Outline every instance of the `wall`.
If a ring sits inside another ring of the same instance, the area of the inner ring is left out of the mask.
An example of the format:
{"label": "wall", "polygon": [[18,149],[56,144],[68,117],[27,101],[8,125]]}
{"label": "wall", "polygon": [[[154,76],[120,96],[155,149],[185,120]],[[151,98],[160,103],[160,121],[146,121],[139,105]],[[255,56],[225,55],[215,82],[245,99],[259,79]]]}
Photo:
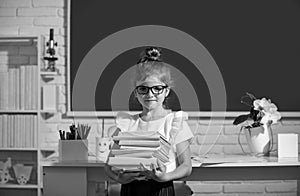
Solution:
{"label": "wall", "polygon": [[[92,132],[89,137],[91,153],[94,154],[94,136],[101,136],[102,131],[106,132],[108,128],[114,124],[114,120],[111,118],[100,119],[102,118],[74,118],[65,116],[66,108],[67,93],[66,84],[66,50],[66,29],[67,25],[66,16],[66,2],[63,0],[0,0],[0,35],[44,35],[47,41],[49,34],[49,28],[54,28],[55,39],[58,43],[57,52],[58,59],[57,64],[60,75],[54,77],[54,79],[47,82],[47,85],[55,85],[59,87],[58,106],[58,112],[53,115],[44,116],[40,133],[41,148],[56,148],[58,139],[58,135],[57,130],[62,129],[67,130],[69,125],[74,122],[88,123],[92,125]],[[189,120],[189,125],[195,134],[195,138],[191,147],[193,154],[203,154],[215,143],[214,147],[210,151],[211,154],[238,154],[242,153],[241,149],[238,143],[238,138],[239,128],[232,125],[232,119],[225,120],[224,129],[220,132],[219,126],[221,122],[215,119],[211,125],[206,119],[193,118]],[[237,182],[187,182],[193,190],[195,196],[206,195],[226,196],[241,195],[267,195],[271,196],[280,195],[296,195],[297,182],[293,181],[269,181],[249,182],[239,181]],[[300,133],[300,121],[297,120],[283,119],[282,124],[274,126],[275,146],[276,150],[276,134],[279,132],[291,132]],[[29,58],[25,58],[26,51],[15,58],[15,62],[9,62],[12,64],[24,64],[33,63]],[[6,54],[1,54],[0,59],[4,59]],[[245,144],[245,140],[242,136],[242,144]],[[206,132],[209,125],[210,131]]]}

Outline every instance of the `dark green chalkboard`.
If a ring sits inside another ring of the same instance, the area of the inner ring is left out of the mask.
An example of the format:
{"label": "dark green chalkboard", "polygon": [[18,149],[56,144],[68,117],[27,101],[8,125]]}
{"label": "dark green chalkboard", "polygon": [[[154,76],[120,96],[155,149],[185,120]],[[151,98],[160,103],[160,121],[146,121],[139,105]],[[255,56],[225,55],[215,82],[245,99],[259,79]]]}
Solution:
{"label": "dark green chalkboard", "polygon": [[[189,34],[204,46],[215,62],[223,77],[226,93],[226,111],[240,111],[249,109],[240,103],[240,99],[246,92],[250,92],[259,97],[268,97],[275,103],[281,111],[300,111],[300,68],[300,0],[218,0],[186,2],[186,1],[177,2],[169,0],[163,1],[101,1],[94,0],[90,1],[69,1],[70,11],[70,68],[70,111],[96,111],[128,110],[128,104],[115,109],[111,102],[113,94],[112,90],[118,78],[136,62],[143,47],[130,48],[118,55],[106,65],[98,80],[95,95],[88,95],[93,97],[95,107],[91,107],[90,101],[85,101],[85,95],[79,96],[82,101],[72,102],[74,80],[82,63],[88,52],[92,50],[95,45],[112,34],[127,28],[144,25],[159,25],[174,28]],[[184,100],[194,95],[199,102],[200,108],[181,104],[180,109],[191,111],[212,111],[210,90],[203,75],[189,59],[172,48],[163,48],[165,61],[179,70],[189,81],[195,91],[193,95],[186,94]],[[216,111],[225,109],[216,107]],[[104,58],[100,52],[99,59]],[[123,97],[129,101],[129,97]]]}

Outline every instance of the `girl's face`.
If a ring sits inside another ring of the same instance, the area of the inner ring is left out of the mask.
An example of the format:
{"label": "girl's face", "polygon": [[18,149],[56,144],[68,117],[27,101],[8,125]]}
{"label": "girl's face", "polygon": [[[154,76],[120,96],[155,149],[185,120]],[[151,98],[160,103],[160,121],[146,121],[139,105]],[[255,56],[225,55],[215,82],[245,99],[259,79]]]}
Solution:
{"label": "girl's face", "polygon": [[136,82],[135,94],[139,102],[142,104],[143,108],[145,108],[149,110],[153,110],[157,108],[163,107],[163,102],[168,95],[169,91],[169,89],[165,83],[161,82],[159,78],[154,76],[150,76],[152,77],[147,77],[145,80]]}

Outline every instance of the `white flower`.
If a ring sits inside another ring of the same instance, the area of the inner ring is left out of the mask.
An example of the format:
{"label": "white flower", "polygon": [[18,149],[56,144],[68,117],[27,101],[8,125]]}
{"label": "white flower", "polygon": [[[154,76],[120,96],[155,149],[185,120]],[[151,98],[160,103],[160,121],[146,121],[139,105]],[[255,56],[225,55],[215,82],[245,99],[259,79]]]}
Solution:
{"label": "white flower", "polygon": [[277,122],[281,117],[280,113],[277,111],[270,113],[264,113],[264,115],[261,120],[261,123],[264,124],[270,123],[270,124],[274,123],[278,123]]}
{"label": "white flower", "polygon": [[262,98],[261,100],[258,99],[253,102],[254,108],[256,110],[262,111],[262,110],[266,112],[270,112],[277,111],[277,106],[275,104],[271,103],[271,102],[270,98],[268,101],[266,98]]}
{"label": "white flower", "polygon": [[269,124],[276,123],[281,117],[280,113],[276,110],[278,109],[276,105],[273,103],[272,103],[270,99],[268,101],[266,98],[262,98],[261,100],[258,99],[253,102],[254,108],[254,109],[259,111],[262,112],[263,115],[261,121],[259,121],[263,124]]}

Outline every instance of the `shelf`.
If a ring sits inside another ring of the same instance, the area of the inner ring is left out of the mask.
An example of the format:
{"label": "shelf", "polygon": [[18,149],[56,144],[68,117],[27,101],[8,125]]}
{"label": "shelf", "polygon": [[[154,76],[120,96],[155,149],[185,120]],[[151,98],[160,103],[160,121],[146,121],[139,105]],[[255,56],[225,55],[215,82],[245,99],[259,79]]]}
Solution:
{"label": "shelf", "polygon": [[58,111],[56,110],[42,110],[39,112],[44,113],[51,113],[49,114],[55,113]]}
{"label": "shelf", "polygon": [[38,187],[38,185],[34,184],[24,184],[26,185],[13,184],[8,182],[7,184],[0,184],[0,188],[4,188],[15,189],[37,189]]}
{"label": "shelf", "polygon": [[0,114],[37,114],[38,112],[38,110],[0,110]]}
{"label": "shelf", "polygon": [[56,150],[56,148],[54,147],[52,148],[40,148],[40,151],[47,152],[57,151]]}
{"label": "shelf", "polygon": [[32,40],[36,40],[38,38],[35,36],[22,36],[6,35],[6,36],[4,35],[0,37],[0,41],[1,43],[5,42],[3,43],[7,42],[9,43],[14,42],[12,43],[17,42],[24,42],[26,43]]}
{"label": "shelf", "polygon": [[[3,106],[0,109],[0,127],[4,126],[0,131],[0,150],[1,162],[6,162],[9,156],[11,159],[11,164],[14,165],[18,163],[32,166],[32,171],[28,183],[24,185],[19,185],[16,179],[11,180],[4,184],[0,184],[0,195],[15,195],[38,196],[42,196],[41,186],[43,178],[40,162],[44,154],[51,154],[47,150],[41,156],[39,142],[41,131],[41,106],[41,89],[44,81],[53,78],[55,79],[55,75],[58,75],[58,72],[45,72],[41,68],[41,63],[44,41],[44,36],[6,36],[0,35],[0,43],[4,44],[3,51],[9,51],[10,47],[14,47],[20,52],[25,46],[27,51],[36,51],[33,53],[28,55],[28,58],[38,59],[36,63],[17,66],[14,72],[5,73],[5,80],[0,86],[8,85],[11,77],[17,82],[11,83],[12,88],[8,88],[7,97],[1,96],[5,98]],[[15,178],[14,169],[10,167],[9,171],[14,179]],[[5,101],[10,102],[11,107],[4,107],[8,105]],[[5,142],[2,144],[1,138],[3,137]],[[19,96],[18,100],[12,98]]]}
{"label": "shelf", "polygon": [[54,71],[40,71],[40,75],[45,77],[50,76],[55,76],[59,75],[57,71],[52,72]]}
{"label": "shelf", "polygon": [[37,148],[25,148],[27,147],[21,148],[23,147],[16,148],[14,147],[10,148],[6,147],[4,148],[0,147],[0,151],[36,151],[39,149]]}

